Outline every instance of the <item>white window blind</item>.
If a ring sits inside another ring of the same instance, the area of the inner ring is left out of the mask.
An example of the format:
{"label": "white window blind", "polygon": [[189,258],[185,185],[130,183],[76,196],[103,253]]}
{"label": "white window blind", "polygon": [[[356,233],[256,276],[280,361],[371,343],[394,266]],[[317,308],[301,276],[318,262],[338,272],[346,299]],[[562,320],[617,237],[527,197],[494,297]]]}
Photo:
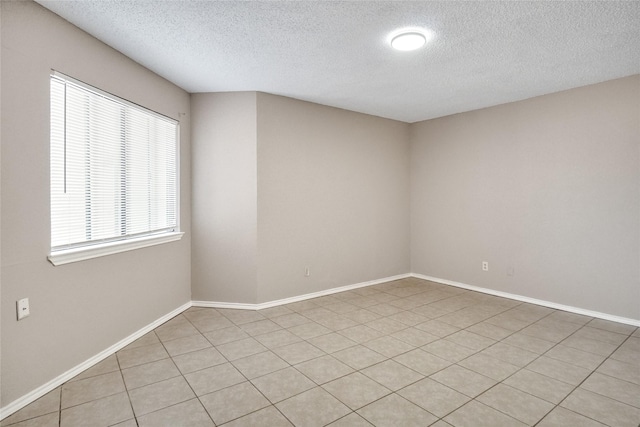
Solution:
{"label": "white window blind", "polygon": [[58,251],[178,231],[176,166],[178,143],[178,122],[57,73],[51,75],[51,253]]}

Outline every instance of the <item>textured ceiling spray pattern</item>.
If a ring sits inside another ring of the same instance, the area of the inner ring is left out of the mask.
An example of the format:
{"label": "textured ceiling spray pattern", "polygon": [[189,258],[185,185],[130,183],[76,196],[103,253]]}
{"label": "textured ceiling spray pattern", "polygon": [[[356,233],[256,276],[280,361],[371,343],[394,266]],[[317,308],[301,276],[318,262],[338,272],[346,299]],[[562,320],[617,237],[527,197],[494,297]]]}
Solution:
{"label": "textured ceiling spray pattern", "polygon": [[[297,2],[147,1],[113,1],[107,0],[55,1],[37,0],[44,6],[155,72],[190,92],[262,91],[409,122],[417,121],[514,101],[630,75],[640,73],[640,2],[493,2],[301,1]],[[436,36],[425,48],[411,52],[397,52],[390,48],[387,35],[401,27],[420,27],[432,30]]]}

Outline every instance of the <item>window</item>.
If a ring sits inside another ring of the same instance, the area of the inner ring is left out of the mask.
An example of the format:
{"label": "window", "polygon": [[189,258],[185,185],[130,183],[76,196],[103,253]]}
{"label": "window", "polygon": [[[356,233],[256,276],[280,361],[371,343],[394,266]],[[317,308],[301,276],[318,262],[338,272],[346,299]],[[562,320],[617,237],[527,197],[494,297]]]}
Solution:
{"label": "window", "polygon": [[178,231],[177,178],[178,122],[55,72],[50,79],[51,99],[50,166],[51,180],[51,254],[49,258],[54,265],[66,263],[178,239],[183,235]]}

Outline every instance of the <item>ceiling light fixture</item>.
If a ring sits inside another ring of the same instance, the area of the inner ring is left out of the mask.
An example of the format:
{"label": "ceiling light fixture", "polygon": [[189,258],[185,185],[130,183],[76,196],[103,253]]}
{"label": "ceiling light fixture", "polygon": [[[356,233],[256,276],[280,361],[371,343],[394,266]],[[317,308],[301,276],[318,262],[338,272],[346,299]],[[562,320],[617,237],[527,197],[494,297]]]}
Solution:
{"label": "ceiling light fixture", "polygon": [[418,49],[425,45],[427,41],[432,37],[424,33],[424,32],[416,30],[406,30],[398,33],[394,33],[391,37],[390,43],[393,48],[397,50],[404,51],[409,51]]}

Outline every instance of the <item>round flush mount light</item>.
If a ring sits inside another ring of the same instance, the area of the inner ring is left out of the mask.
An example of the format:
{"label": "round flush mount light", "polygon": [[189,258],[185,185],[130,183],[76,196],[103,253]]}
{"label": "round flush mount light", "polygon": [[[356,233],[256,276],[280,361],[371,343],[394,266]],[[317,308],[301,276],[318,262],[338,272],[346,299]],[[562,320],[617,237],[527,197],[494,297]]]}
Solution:
{"label": "round flush mount light", "polygon": [[418,49],[424,46],[431,37],[431,35],[423,31],[411,29],[413,30],[405,30],[391,34],[390,43],[393,48],[400,51],[410,51]]}

